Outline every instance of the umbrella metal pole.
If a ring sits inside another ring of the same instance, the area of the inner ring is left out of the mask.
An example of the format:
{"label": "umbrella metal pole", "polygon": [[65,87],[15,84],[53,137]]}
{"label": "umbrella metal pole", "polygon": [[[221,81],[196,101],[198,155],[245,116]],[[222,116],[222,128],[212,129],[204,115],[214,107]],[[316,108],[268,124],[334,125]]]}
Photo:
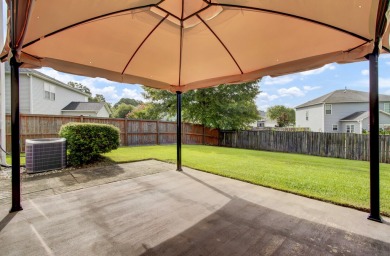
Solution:
{"label": "umbrella metal pole", "polygon": [[13,56],[10,60],[11,74],[11,135],[12,157],[12,206],[10,212],[13,212],[23,210],[21,205],[20,172],[20,143],[19,145],[20,137],[20,130],[19,107],[19,69],[20,63],[17,62],[15,56],[17,51],[13,51]]}
{"label": "umbrella metal pole", "polygon": [[369,63],[370,85],[369,102],[370,134],[370,202],[370,214],[368,219],[378,222],[382,222],[380,214],[380,195],[379,186],[380,182],[379,171],[379,164],[380,160],[379,151],[379,107],[378,84],[378,58],[379,52],[378,47],[378,43],[376,43],[373,53],[369,55]]}
{"label": "umbrella metal pole", "polygon": [[182,167],[181,150],[181,138],[182,130],[181,111],[181,103],[182,105],[181,98],[181,92],[179,91],[176,92],[177,98],[177,171],[182,171]]}

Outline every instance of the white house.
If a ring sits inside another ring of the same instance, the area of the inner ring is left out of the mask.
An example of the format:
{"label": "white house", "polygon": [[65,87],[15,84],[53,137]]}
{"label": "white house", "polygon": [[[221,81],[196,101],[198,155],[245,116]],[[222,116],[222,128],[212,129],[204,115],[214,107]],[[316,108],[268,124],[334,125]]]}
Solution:
{"label": "white house", "polygon": [[[307,102],[296,107],[296,127],[308,127],[311,131],[322,132],[347,133],[362,133],[363,130],[369,131],[369,93],[360,91],[346,89],[344,90],[337,90]],[[379,116],[380,128],[390,127],[390,95],[379,95],[379,107],[380,111]]]}
{"label": "white house", "polygon": [[255,123],[251,124],[252,129],[259,129],[264,128],[275,127],[277,126],[277,122],[274,120],[270,119],[265,111],[259,110],[260,114],[261,120],[256,121]]}
{"label": "white house", "polygon": [[100,117],[108,117],[111,113],[111,111],[106,103],[98,102],[97,103],[93,102],[72,102],[62,109],[62,114],[65,115],[79,116],[81,115],[85,116]]}
{"label": "white house", "polygon": [[[19,78],[20,84],[20,113],[25,114],[35,114],[58,115],[62,115],[62,109],[68,105],[71,101],[82,102],[88,102],[88,94],[85,93],[71,87],[53,78],[39,72],[35,70],[20,68],[20,74]],[[11,111],[11,100],[10,93],[11,95],[10,80],[10,69],[9,65],[5,65],[5,96],[6,112],[8,115]]]}

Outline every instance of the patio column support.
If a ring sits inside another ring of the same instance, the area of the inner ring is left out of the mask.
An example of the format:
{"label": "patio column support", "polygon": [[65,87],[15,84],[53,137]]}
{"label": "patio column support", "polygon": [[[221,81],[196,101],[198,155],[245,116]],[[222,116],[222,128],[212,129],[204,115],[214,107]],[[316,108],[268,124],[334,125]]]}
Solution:
{"label": "patio column support", "polygon": [[10,60],[11,74],[11,135],[12,157],[12,206],[10,212],[13,212],[23,210],[21,203],[20,175],[20,129],[19,106],[19,68],[21,64],[17,62],[16,57],[15,57],[17,53],[14,49],[12,52],[13,56]]}
{"label": "patio column support", "polygon": [[177,171],[182,171],[182,167],[181,150],[181,139],[182,129],[181,110],[181,106],[182,104],[181,99],[181,94],[183,94],[179,91],[176,92],[177,100]]}
{"label": "patio column support", "polygon": [[376,42],[373,53],[368,55],[369,61],[370,86],[369,99],[370,135],[370,201],[370,214],[368,218],[370,220],[378,222],[382,222],[380,214],[380,195],[379,186],[380,182],[379,171],[379,164],[380,160],[379,149],[379,107],[378,84],[378,61],[379,51],[378,42]]}

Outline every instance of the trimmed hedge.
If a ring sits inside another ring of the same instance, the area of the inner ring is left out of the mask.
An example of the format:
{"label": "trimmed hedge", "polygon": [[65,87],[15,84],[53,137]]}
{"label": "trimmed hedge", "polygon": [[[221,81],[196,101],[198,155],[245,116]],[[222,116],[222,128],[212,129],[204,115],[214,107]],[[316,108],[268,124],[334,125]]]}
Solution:
{"label": "trimmed hedge", "polygon": [[111,125],[90,123],[69,123],[62,126],[60,130],[59,135],[67,140],[68,160],[68,164],[75,166],[90,163],[97,160],[101,153],[106,153],[119,147],[119,139],[120,133],[119,129]]}

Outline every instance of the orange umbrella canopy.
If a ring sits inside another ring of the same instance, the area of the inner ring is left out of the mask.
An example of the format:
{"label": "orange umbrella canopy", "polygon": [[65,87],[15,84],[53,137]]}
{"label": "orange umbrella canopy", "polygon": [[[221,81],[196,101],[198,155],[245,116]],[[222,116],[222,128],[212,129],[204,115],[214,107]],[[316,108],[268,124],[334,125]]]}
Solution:
{"label": "orange umbrella canopy", "polygon": [[[174,91],[181,91],[212,86],[224,83],[234,83],[253,80],[266,75],[276,76],[316,68],[331,62],[351,62],[360,60],[373,51],[375,42],[379,42],[382,50],[389,51],[388,25],[386,17],[389,1],[371,0],[185,0],[91,0],[86,1],[74,0],[26,0],[18,1],[18,13],[15,24],[15,34],[12,42],[10,33],[2,55],[3,60],[10,56],[10,47],[16,48],[19,61],[26,67],[51,67],[60,71],[86,76],[101,77],[120,82],[141,84],[152,87]],[[11,0],[6,0],[10,9]]]}

